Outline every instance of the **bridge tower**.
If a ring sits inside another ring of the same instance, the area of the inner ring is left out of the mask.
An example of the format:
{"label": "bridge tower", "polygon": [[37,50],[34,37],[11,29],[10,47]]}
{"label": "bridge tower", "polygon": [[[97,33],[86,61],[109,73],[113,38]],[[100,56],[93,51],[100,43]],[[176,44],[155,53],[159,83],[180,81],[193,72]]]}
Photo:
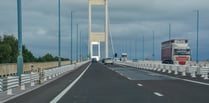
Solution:
{"label": "bridge tower", "polygon": [[[90,58],[97,58],[95,59],[100,60],[100,42],[105,42],[105,56],[107,59],[108,55],[108,0],[89,0],[89,50]],[[104,25],[105,29],[104,27],[105,31],[103,32],[92,32],[92,6],[105,6],[105,25],[104,23],[105,27]],[[98,45],[98,56],[93,55],[93,45]]]}

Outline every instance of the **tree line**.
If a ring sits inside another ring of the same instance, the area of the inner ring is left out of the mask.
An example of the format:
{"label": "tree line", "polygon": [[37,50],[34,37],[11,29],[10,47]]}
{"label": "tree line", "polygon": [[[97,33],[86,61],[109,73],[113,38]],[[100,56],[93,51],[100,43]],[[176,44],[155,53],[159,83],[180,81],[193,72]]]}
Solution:
{"label": "tree line", "polygon": [[[15,63],[17,62],[18,50],[18,40],[12,35],[3,35],[5,36],[0,36],[0,63]],[[30,50],[27,49],[25,45],[24,44],[22,48],[23,50],[23,56],[24,62],[42,62],[57,61],[58,59],[58,57],[56,56],[54,56],[49,53],[48,53],[41,57],[35,57]],[[67,60],[68,60],[70,59],[61,58],[62,61]]]}

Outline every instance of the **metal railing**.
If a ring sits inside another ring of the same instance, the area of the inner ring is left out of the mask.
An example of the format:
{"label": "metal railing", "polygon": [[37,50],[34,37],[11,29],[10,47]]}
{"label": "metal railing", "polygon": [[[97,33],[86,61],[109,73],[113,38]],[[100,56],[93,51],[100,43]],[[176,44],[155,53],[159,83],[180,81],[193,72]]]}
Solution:
{"label": "metal railing", "polygon": [[135,67],[141,69],[157,71],[161,72],[160,71],[165,73],[166,72],[170,74],[170,73],[174,73],[176,75],[178,75],[180,72],[182,76],[186,76],[188,74],[193,78],[197,77],[197,75],[200,75],[204,80],[208,79],[209,67],[209,66],[203,66],[197,65],[199,66],[187,65],[178,65],[164,64],[148,61],[133,62],[130,61],[126,62],[116,62],[116,64],[124,65],[126,66]]}
{"label": "metal railing", "polygon": [[20,90],[24,90],[26,89],[26,85],[29,86],[35,86],[36,84],[40,84],[46,82],[51,79],[59,76],[64,74],[65,73],[70,72],[78,68],[82,65],[88,62],[89,61],[83,61],[85,62],[76,63],[78,64],[66,65],[61,67],[51,68],[53,69],[44,70],[42,69],[37,72],[26,73],[21,75],[21,81],[19,81],[19,77],[17,76],[9,76],[0,78],[0,92],[6,91],[7,93],[5,94],[9,95],[13,95],[12,89],[19,87],[22,89]]}
{"label": "metal railing", "polygon": [[12,95],[12,89],[19,86],[19,77],[17,76],[8,76],[10,77],[5,77],[0,79],[0,91],[2,92],[3,91],[7,91],[7,95]]}

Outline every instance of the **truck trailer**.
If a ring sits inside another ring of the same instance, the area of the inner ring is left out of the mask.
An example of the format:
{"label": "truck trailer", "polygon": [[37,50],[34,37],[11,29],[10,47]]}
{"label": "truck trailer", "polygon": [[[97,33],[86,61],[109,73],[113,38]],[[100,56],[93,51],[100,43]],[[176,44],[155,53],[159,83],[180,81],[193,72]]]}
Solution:
{"label": "truck trailer", "polygon": [[191,50],[188,43],[188,40],[184,39],[172,39],[174,40],[170,40],[163,42],[162,41],[161,48],[161,57],[162,63],[171,64],[186,65],[190,61],[191,57]]}

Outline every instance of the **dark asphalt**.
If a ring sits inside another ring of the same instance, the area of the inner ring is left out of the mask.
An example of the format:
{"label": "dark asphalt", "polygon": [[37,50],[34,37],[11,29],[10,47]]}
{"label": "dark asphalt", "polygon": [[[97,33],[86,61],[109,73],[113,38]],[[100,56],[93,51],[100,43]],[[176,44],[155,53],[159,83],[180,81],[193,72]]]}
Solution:
{"label": "dark asphalt", "polygon": [[[135,82],[143,84],[144,86],[143,88],[153,91],[156,91],[161,93],[166,96],[162,97],[170,101],[168,103],[209,103],[209,86],[206,86],[198,84],[191,83],[183,81],[177,80],[160,80],[162,81],[156,80],[150,80],[146,81],[135,81]],[[167,102],[160,102],[162,103],[166,103]]]}
{"label": "dark asphalt", "polygon": [[67,94],[63,96],[59,102],[60,103],[153,103],[154,100],[154,103],[169,103],[169,101],[160,97],[154,95],[152,91],[142,88],[138,87],[136,83],[125,78],[116,73],[111,70],[106,68],[104,65],[97,63],[93,63],[89,69],[84,75],[77,83]]}
{"label": "dark asphalt", "polygon": [[[173,78],[167,75],[158,73],[154,73],[150,71],[146,71],[133,68],[129,67],[123,67],[116,65],[105,65],[98,63],[93,63],[86,72],[80,79],[61,99],[58,103],[209,103],[209,86],[198,84],[188,82]],[[48,103],[55,97],[65,88],[88,66],[86,65],[79,69],[66,75],[63,77],[43,87],[8,102],[6,103]],[[139,86],[136,84],[140,84]]]}
{"label": "dark asphalt", "polygon": [[[139,70],[127,67],[122,67],[115,65],[111,65],[105,66],[98,63],[94,63],[85,74],[79,81],[67,94],[62,97],[59,103],[209,103],[209,86],[206,86],[187,82],[171,78],[168,76],[159,74],[155,75],[149,75],[153,73],[143,72]],[[123,69],[123,73],[128,72],[127,74],[124,74],[125,78],[118,72],[111,71],[118,68]],[[125,76],[134,76],[138,76],[135,78],[140,78],[140,80],[130,80]],[[162,97],[155,95],[156,92],[162,94]],[[137,73],[143,75],[141,77],[136,75]],[[142,87],[137,85],[138,83],[142,84]],[[157,76],[159,79],[152,79]],[[134,72],[136,74],[130,74]]]}
{"label": "dark asphalt", "polygon": [[7,102],[5,103],[48,103],[55,97],[65,88],[76,78],[77,78],[79,74],[80,76],[80,74],[87,66],[87,64],[86,64],[82,66],[78,69],[74,70],[74,71],[69,73],[58,79],[48,84],[44,85],[44,86],[33,91],[23,95],[19,97],[14,99]]}
{"label": "dark asphalt", "polygon": [[[160,72],[156,72],[141,70],[135,68],[129,67],[124,67],[122,68],[128,71],[133,71],[133,69],[136,71],[147,74],[154,73],[154,74],[157,73],[163,77],[162,80],[156,79],[157,80],[149,79],[151,80],[140,78],[140,80],[133,80],[133,82],[142,84],[144,86],[140,88],[143,88],[152,91],[158,92],[164,95],[163,99],[164,98],[169,101],[168,103],[209,103],[209,86],[198,84],[193,83],[180,80],[176,79],[172,79],[172,77],[169,81],[169,77],[167,80],[163,79],[166,75],[166,77],[169,76],[178,77],[178,78],[194,80],[203,82],[208,83],[208,80],[204,80],[199,78],[192,78],[188,76],[184,77],[179,75],[168,74]],[[110,68],[115,68],[122,67],[117,65],[110,66],[112,65],[107,66]],[[157,103],[155,102],[153,101],[153,103]],[[161,103],[167,103],[165,102],[164,102]],[[132,75],[134,75],[133,73]]]}

